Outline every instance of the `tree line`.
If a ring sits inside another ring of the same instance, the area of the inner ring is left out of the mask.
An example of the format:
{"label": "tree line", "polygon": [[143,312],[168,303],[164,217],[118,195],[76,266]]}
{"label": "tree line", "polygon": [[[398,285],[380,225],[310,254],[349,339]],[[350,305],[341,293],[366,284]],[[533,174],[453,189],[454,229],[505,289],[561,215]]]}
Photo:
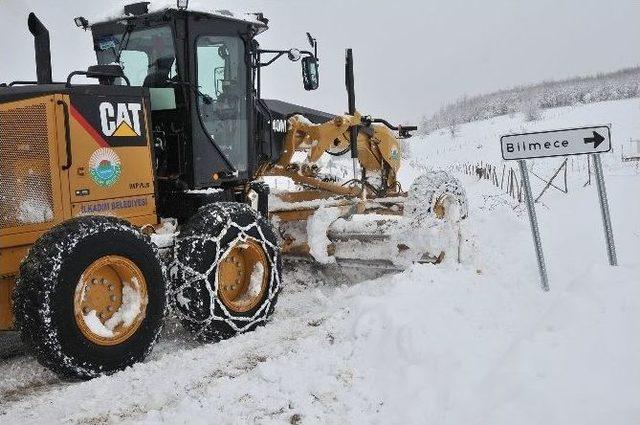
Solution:
{"label": "tree line", "polygon": [[466,96],[450,104],[443,107],[431,117],[422,117],[420,132],[428,133],[437,129],[448,128],[454,136],[458,125],[474,121],[482,120],[502,115],[508,115],[518,113],[523,113],[526,120],[532,121],[538,119],[541,109],[554,108],[579,104],[631,98],[640,96],[640,67],[633,67],[610,73],[603,73],[592,76],[577,77],[559,81],[546,81],[538,84],[518,87],[477,96],[470,97]]}

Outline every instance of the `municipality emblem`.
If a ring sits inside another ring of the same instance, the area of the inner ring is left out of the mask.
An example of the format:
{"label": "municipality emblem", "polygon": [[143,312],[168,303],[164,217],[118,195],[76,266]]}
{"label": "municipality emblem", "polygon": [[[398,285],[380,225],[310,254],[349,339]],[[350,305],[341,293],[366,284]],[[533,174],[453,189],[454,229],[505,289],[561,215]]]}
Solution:
{"label": "municipality emblem", "polygon": [[90,172],[92,180],[98,185],[104,187],[109,187],[115,184],[119,179],[121,172],[121,164],[120,159],[116,152],[109,148],[100,148],[93,153],[90,158],[89,161]]}

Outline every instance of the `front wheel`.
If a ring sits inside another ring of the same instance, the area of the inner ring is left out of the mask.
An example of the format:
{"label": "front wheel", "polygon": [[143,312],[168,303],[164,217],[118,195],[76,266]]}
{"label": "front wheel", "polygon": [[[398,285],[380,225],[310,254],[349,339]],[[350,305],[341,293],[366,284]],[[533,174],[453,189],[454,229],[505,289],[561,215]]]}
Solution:
{"label": "front wheel", "polygon": [[86,379],[115,372],[144,359],[151,349],[161,330],[166,304],[164,275],[154,247],[145,235],[125,221],[111,217],[88,216],[73,219],[53,228],[37,241],[22,264],[14,292],[14,308],[17,326],[25,343],[35,354],[40,363],[62,376]]}
{"label": "front wheel", "polygon": [[405,212],[415,224],[419,224],[430,219],[445,220],[453,223],[468,217],[468,204],[466,194],[462,183],[456,178],[446,171],[430,171],[416,178],[410,187],[408,196],[405,205]]}
{"label": "front wheel", "polygon": [[181,231],[176,241],[173,265],[171,269],[172,287],[171,294],[172,304],[183,325],[199,339],[205,341],[213,341],[228,338],[239,333],[250,331],[266,321],[274,309],[281,286],[282,271],[278,236],[275,229],[269,221],[245,204],[222,202],[203,207],[195,214]]}

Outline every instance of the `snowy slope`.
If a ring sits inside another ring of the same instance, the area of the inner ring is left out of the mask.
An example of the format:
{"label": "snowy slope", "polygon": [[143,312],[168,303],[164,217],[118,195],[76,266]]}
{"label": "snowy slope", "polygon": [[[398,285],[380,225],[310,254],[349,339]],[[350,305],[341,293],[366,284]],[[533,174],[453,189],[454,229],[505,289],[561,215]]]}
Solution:
{"label": "snowy slope", "polygon": [[[372,271],[343,271],[288,262],[285,287],[272,322],[254,332],[217,344],[203,345],[191,341],[180,328],[172,325],[148,361],[115,375],[81,383],[62,382],[25,355],[0,362],[0,423],[211,423],[550,424],[637,424],[640,420],[640,173],[636,164],[621,164],[618,150],[605,158],[608,189],[620,267],[607,266],[595,186],[582,187],[588,176],[580,158],[569,171],[569,193],[548,192],[537,207],[552,291],[541,291],[525,209],[486,181],[462,175],[470,202],[470,216],[463,226],[462,265],[450,259],[439,265],[416,265],[400,274],[375,277]],[[545,111],[543,120],[525,124],[518,115],[462,125],[455,139],[443,132],[412,141],[412,165],[403,170],[404,185],[426,168],[452,167],[461,162],[485,161],[500,165],[498,136],[519,130],[611,123],[614,142],[640,137],[640,99]],[[557,160],[535,162],[535,169],[548,174]]]}
{"label": "snowy slope", "polygon": [[[501,135],[595,125],[609,125],[611,129],[612,145],[612,153],[603,155],[603,161],[618,164],[622,146],[631,138],[637,138],[640,134],[640,102],[638,98],[624,100],[611,101],[545,110],[541,111],[541,120],[526,122],[521,114],[507,115],[461,125],[456,132],[455,138],[451,136],[449,129],[436,130],[431,134],[410,139],[410,149],[414,160],[423,160],[431,157],[438,164],[444,164],[467,161],[478,161],[482,160],[497,163],[501,157],[499,139]],[[574,157],[575,162],[587,162],[583,157]],[[553,160],[546,159],[541,162],[554,164]]]}

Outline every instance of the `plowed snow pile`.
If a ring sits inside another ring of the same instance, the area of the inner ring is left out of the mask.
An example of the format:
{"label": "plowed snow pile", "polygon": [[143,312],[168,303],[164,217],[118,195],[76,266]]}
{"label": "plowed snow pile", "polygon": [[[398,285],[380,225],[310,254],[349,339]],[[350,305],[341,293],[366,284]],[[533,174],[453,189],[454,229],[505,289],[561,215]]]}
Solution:
{"label": "plowed snow pile", "polygon": [[[462,264],[449,257],[441,266],[417,265],[399,274],[372,278],[363,271],[338,273],[333,266],[305,266],[287,262],[284,289],[272,321],[256,331],[217,344],[203,345],[191,341],[179,327],[170,326],[149,360],[123,372],[82,383],[61,382],[27,356],[14,357],[0,363],[0,423],[205,423],[324,423],[437,424],[636,424],[640,422],[640,187],[640,175],[635,164],[621,164],[618,148],[604,159],[620,267],[611,268],[607,264],[595,186],[582,187],[586,180],[586,159],[576,160],[568,173],[569,193],[548,192],[537,206],[552,291],[541,291],[526,212],[521,205],[485,180],[462,176],[469,199],[469,218],[462,224]],[[462,125],[456,138],[438,132],[413,143],[413,166],[404,170],[407,183],[425,167],[447,167],[467,158],[500,163],[497,135],[532,126],[545,127],[545,122],[523,123],[518,116]],[[639,99],[546,111],[549,128],[611,122],[614,144],[640,136],[640,103]],[[536,170],[545,175],[560,161],[535,162]]]}

